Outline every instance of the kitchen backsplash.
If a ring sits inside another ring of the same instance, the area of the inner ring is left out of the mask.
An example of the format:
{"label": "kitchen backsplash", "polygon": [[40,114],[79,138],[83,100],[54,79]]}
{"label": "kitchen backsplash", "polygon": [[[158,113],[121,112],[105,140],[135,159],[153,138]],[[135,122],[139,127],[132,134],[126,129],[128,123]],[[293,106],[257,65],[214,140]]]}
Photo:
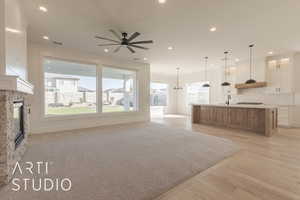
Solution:
{"label": "kitchen backsplash", "polygon": [[270,105],[294,105],[294,100],[292,95],[287,95],[280,94],[276,95],[232,95],[232,103],[243,102],[259,102]]}
{"label": "kitchen backsplash", "polygon": [[238,94],[232,94],[232,98],[231,102],[233,103],[244,102],[258,102],[270,105],[287,105],[285,106],[291,105],[295,105],[296,102],[300,103],[300,95],[288,94],[268,94],[266,89],[264,88],[257,88],[253,89],[248,89],[243,91]]}

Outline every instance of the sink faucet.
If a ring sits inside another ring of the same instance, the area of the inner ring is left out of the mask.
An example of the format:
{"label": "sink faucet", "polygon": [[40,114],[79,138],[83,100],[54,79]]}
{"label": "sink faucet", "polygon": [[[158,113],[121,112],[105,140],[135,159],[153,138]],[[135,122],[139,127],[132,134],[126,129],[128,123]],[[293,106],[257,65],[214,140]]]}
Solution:
{"label": "sink faucet", "polygon": [[226,105],[229,105],[230,104],[231,96],[232,95],[228,94],[227,97]]}

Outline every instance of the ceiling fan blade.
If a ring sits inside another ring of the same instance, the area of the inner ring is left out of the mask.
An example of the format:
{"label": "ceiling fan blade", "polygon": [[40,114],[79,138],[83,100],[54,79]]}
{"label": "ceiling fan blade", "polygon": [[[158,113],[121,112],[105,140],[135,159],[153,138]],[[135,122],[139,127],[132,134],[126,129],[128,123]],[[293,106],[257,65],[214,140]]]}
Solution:
{"label": "ceiling fan blade", "polygon": [[140,35],[140,33],[136,32],[132,34],[128,40],[129,43],[131,41]]}
{"label": "ceiling fan blade", "polygon": [[149,41],[140,41],[129,43],[132,44],[142,44],[153,43],[153,41],[151,40],[147,40]]}
{"label": "ceiling fan blade", "polygon": [[144,47],[131,44],[129,44],[129,46],[141,49],[148,50],[149,48]]}
{"label": "ceiling fan blade", "polygon": [[96,46],[108,46],[117,45],[121,45],[119,44],[100,44]]}
{"label": "ceiling fan blade", "polygon": [[135,53],[135,51],[129,46],[126,47],[133,53]]}
{"label": "ceiling fan blade", "polygon": [[113,42],[120,43],[120,41],[118,41],[111,39],[99,36],[95,36],[95,38],[109,41]]}
{"label": "ceiling fan blade", "polygon": [[121,41],[123,39],[121,37],[115,30],[111,29],[109,31],[117,38]]}
{"label": "ceiling fan blade", "polygon": [[114,52],[115,53],[119,51],[122,46],[121,45],[115,49]]}

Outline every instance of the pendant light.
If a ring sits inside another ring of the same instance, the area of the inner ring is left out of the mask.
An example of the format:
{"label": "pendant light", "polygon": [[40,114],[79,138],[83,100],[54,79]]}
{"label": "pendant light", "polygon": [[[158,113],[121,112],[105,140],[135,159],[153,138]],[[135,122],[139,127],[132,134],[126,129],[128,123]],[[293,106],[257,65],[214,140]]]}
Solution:
{"label": "pendant light", "polygon": [[176,87],[175,85],[174,90],[182,90],[183,88],[179,86],[179,72],[180,68],[176,68],[177,72],[177,78]]}
{"label": "pendant light", "polygon": [[252,78],[253,76],[253,50],[254,44],[250,44],[252,45],[249,45],[249,52],[250,62],[249,66],[250,70],[249,68],[250,75],[250,79],[245,82],[247,84],[252,84],[257,82]]}
{"label": "pendant light", "polygon": [[224,60],[225,64],[225,81],[220,85],[223,86],[230,86],[231,85],[227,80],[227,64],[228,56],[227,58],[228,54],[228,51],[224,52],[225,56]]}
{"label": "pendant light", "polygon": [[206,83],[202,85],[204,86],[202,87],[210,87],[209,82],[208,84],[207,73],[207,69],[208,57],[203,58],[205,59],[205,79]]}

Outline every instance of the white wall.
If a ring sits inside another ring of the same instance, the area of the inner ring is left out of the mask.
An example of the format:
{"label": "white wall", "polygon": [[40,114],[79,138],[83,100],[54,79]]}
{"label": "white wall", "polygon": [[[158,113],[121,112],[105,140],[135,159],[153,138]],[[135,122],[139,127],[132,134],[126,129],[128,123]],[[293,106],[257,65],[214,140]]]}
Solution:
{"label": "white wall", "polygon": [[[245,83],[250,77],[249,61],[248,60],[246,61],[240,62],[235,65],[237,66],[233,66],[232,69],[232,76],[234,76],[234,83]],[[253,61],[253,76],[252,78],[259,82],[264,81],[266,80],[266,76],[265,73],[266,69],[265,64],[265,58],[260,58]]]}
{"label": "white wall", "polygon": [[[132,62],[104,57],[100,57],[96,55],[79,52],[74,50],[57,47],[42,46],[35,44],[30,44],[28,49],[29,75],[29,81],[35,85],[35,92],[31,100],[32,105],[31,113],[30,133],[36,133],[53,132],[57,131],[77,129],[107,125],[150,120],[149,96],[150,92],[150,66],[147,64]],[[66,116],[51,118],[44,117],[44,86],[42,61],[44,57],[52,57],[54,58],[95,64],[100,67],[103,65],[109,65],[124,68],[137,70],[139,94],[139,111],[130,113],[104,113],[73,116]]]}
{"label": "white wall", "polygon": [[[180,114],[187,115],[189,112],[186,100],[187,84],[193,83],[196,82],[205,82],[205,72],[203,71],[191,74],[182,74],[180,77],[180,84],[183,88],[183,90],[179,90],[177,93],[177,113]],[[222,79],[222,75],[221,71],[223,71],[217,67],[217,68],[208,69],[207,75],[208,80],[210,83],[210,103],[213,104],[221,103],[222,101],[222,88],[220,87]]]}
{"label": "white wall", "polygon": [[168,89],[168,104],[165,111],[165,114],[173,114],[177,113],[177,94],[175,90],[173,88],[176,84],[176,76],[170,75],[166,75],[154,73],[152,73],[151,76],[151,82],[165,83],[168,84],[169,88]]}
{"label": "white wall", "polygon": [[5,26],[9,28],[15,29],[21,31],[18,33],[12,33],[6,31],[5,38],[6,62],[6,75],[16,75],[25,80],[27,80],[27,23],[26,18],[20,4],[20,0],[5,0]]}
{"label": "white wall", "polygon": [[5,42],[5,0],[0,0],[0,75],[5,75]]}
{"label": "white wall", "polygon": [[[295,59],[294,61],[295,65],[294,68],[294,72],[297,76],[298,74],[299,76],[294,78],[294,83],[293,83],[295,87],[294,88],[296,93],[299,94],[300,97],[300,86],[299,81],[300,71],[300,53],[297,53],[294,58]],[[299,101],[296,101],[298,105],[300,105],[300,99],[300,98],[295,99],[298,100],[299,100]]]}

